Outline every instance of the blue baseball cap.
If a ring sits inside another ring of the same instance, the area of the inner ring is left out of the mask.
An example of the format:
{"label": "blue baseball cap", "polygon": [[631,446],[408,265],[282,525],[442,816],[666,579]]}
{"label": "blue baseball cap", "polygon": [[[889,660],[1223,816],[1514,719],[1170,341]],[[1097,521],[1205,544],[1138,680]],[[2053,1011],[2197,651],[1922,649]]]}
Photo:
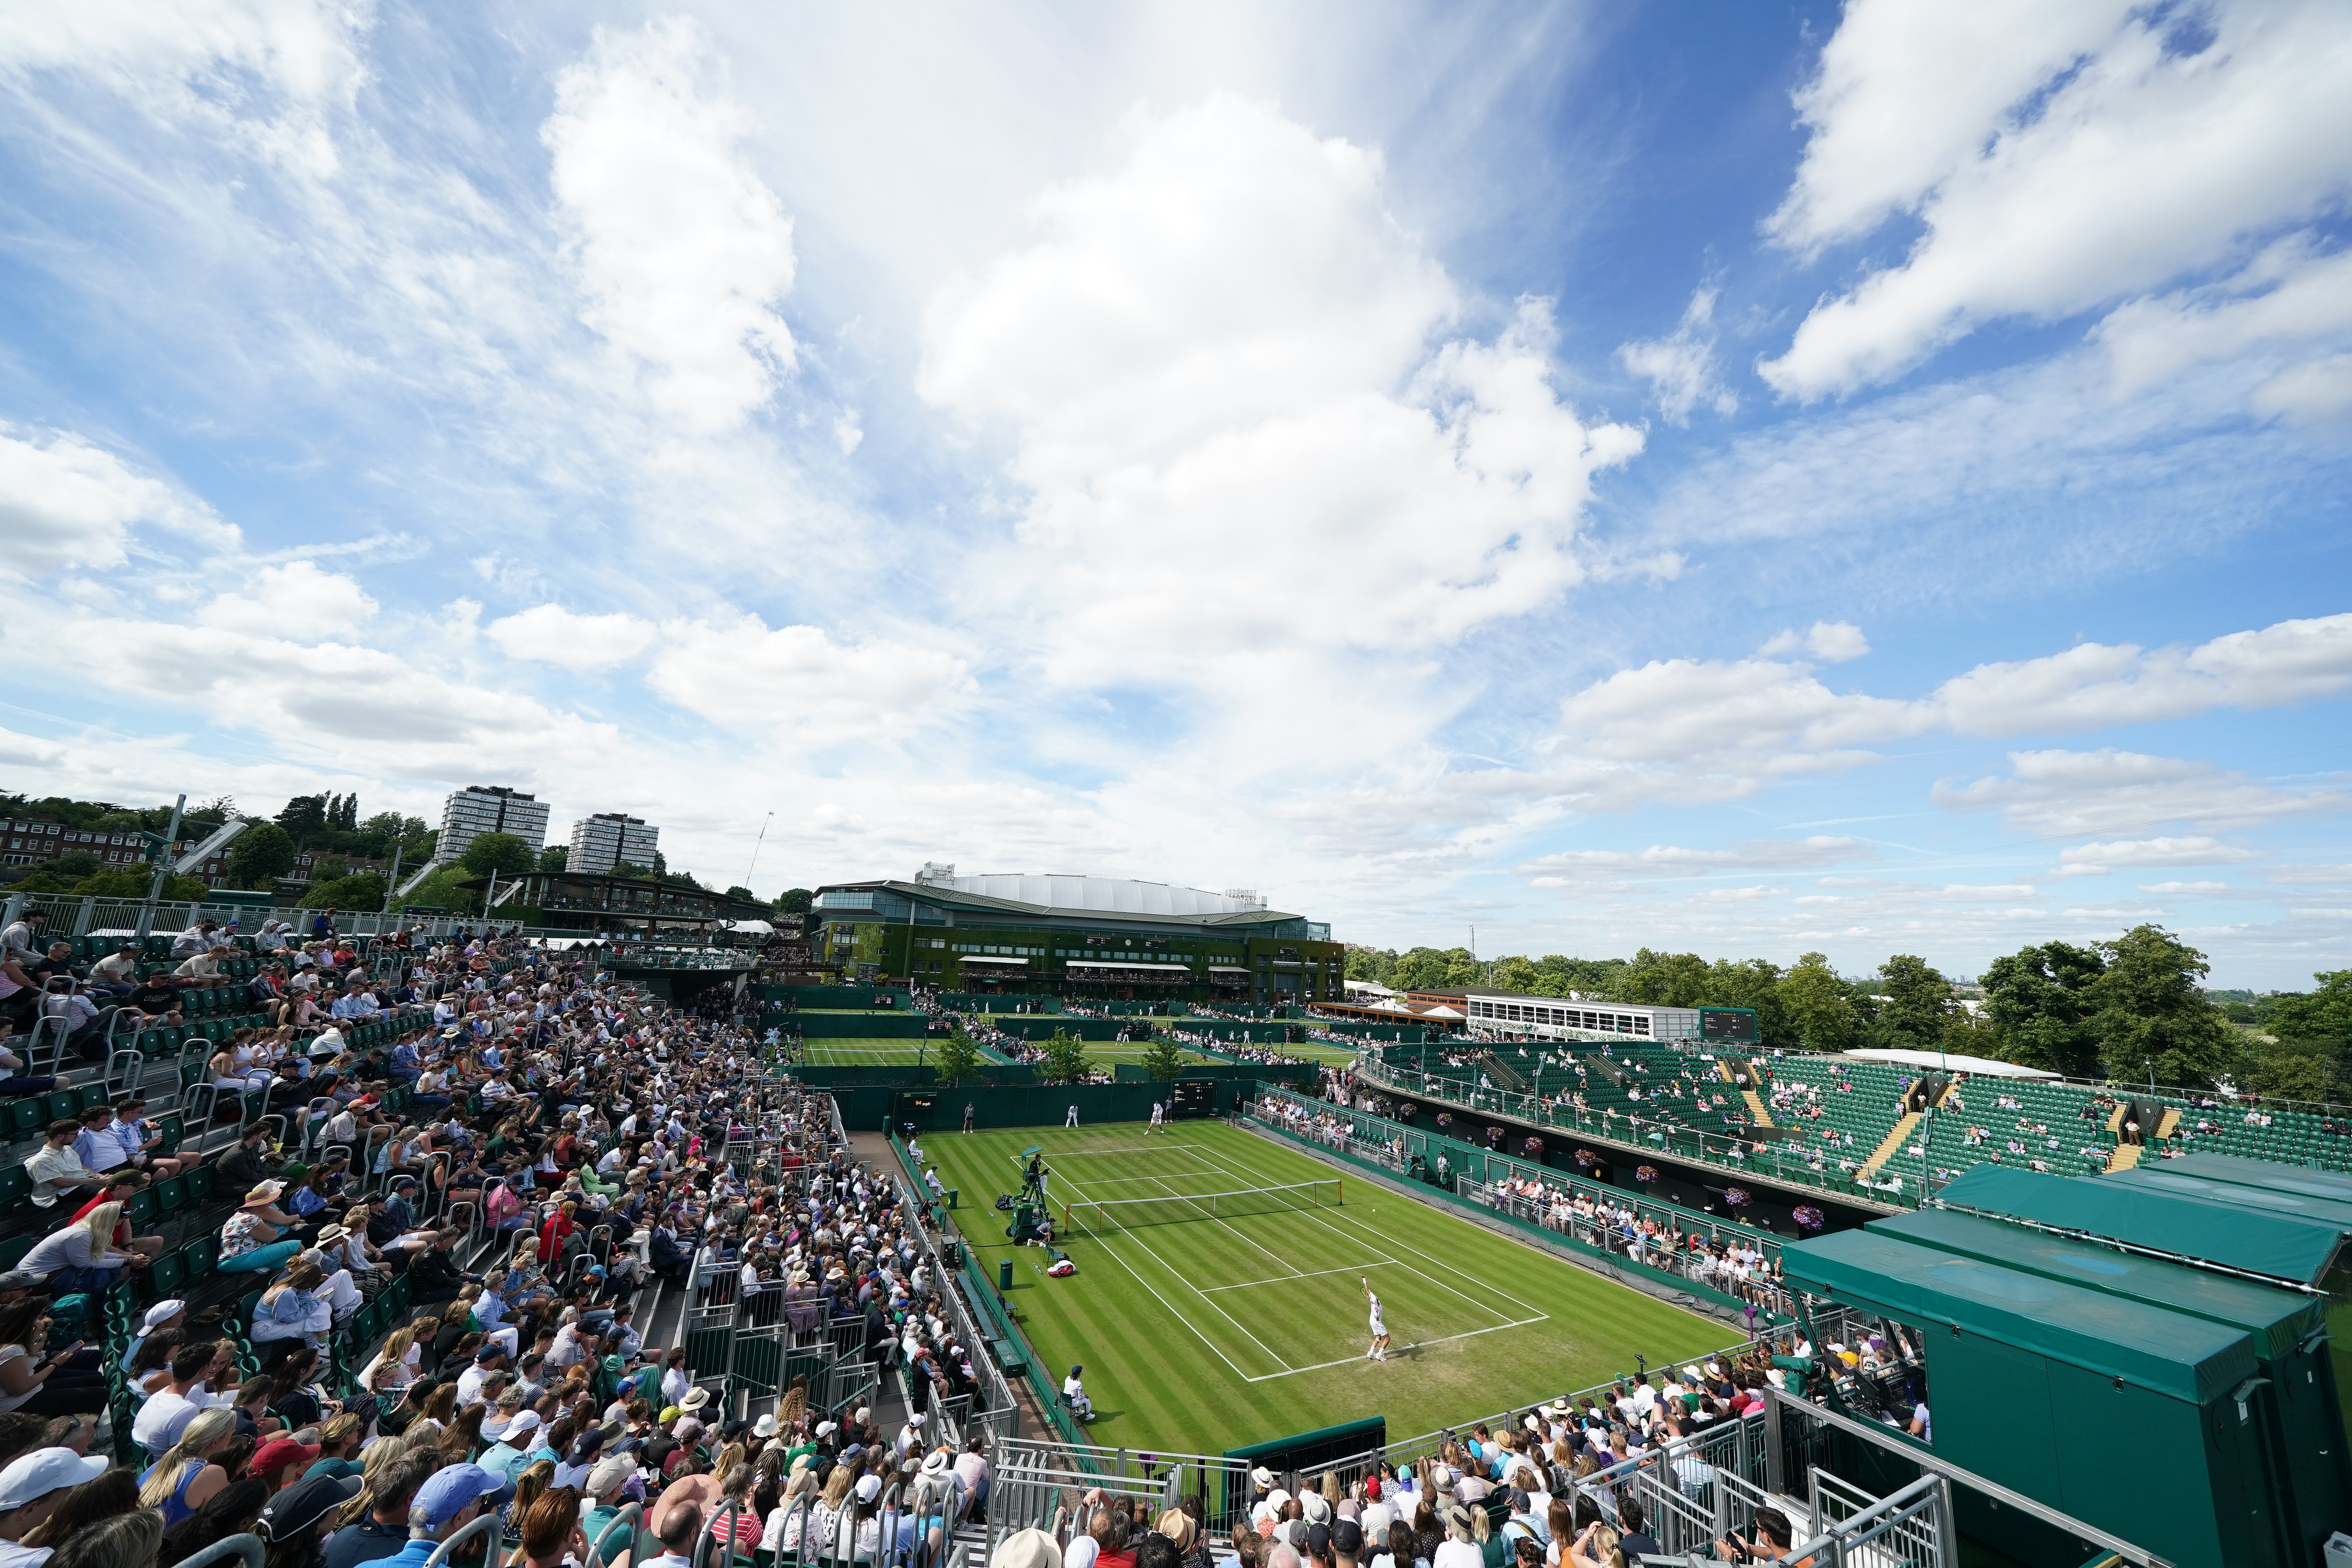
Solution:
{"label": "blue baseball cap", "polygon": [[451,1466],[434,1472],[418,1489],[412,1502],[412,1510],[424,1510],[433,1529],[443,1528],[468,1505],[486,1498],[491,1506],[500,1505],[513,1493],[512,1482],[502,1474],[474,1464]]}

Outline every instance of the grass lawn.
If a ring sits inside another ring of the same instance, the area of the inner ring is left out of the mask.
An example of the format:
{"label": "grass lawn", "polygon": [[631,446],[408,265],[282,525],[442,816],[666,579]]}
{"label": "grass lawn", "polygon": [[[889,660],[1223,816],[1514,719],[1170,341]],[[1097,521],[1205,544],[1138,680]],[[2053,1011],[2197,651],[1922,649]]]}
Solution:
{"label": "grass lawn", "polygon": [[919,1059],[928,1063],[937,1056],[937,1042],[913,1038],[822,1037],[804,1041],[804,1055],[808,1065],[827,1067],[856,1065],[915,1065]]}
{"label": "grass lawn", "polygon": [[[1141,1124],[930,1133],[922,1147],[962,1202],[953,1215],[993,1283],[1001,1257],[1014,1260],[1011,1303],[1055,1384],[1076,1363],[1099,1415],[1088,1434],[1099,1445],[1203,1454],[1370,1415],[1385,1415],[1391,1437],[1408,1436],[1593,1384],[1633,1367],[1638,1352],[1658,1363],[1729,1344],[1738,1333],[1366,1181],[1340,1176],[1338,1206],[1148,1223],[1063,1236],[1078,1274],[1048,1279],[1042,1248],[1009,1247],[994,1195],[1018,1189],[1021,1149],[1042,1144],[1053,1173],[1048,1190],[1058,1223],[1067,1203],[1205,1194],[1333,1180],[1334,1168],[1214,1121],[1186,1121],[1153,1135]],[[1393,1342],[1387,1363],[1367,1362],[1367,1310],[1360,1278],[1380,1293]]]}

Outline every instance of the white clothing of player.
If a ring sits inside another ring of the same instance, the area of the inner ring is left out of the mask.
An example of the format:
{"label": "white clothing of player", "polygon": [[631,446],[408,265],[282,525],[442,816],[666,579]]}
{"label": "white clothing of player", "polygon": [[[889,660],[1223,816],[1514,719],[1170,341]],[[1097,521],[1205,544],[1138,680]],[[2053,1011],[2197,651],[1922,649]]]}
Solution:
{"label": "white clothing of player", "polygon": [[1066,1128],[1076,1128],[1078,1124],[1078,1107],[1073,1103],[1067,1109],[1066,1119]]}
{"label": "white clothing of player", "polygon": [[1164,1125],[1163,1118],[1164,1109],[1162,1102],[1154,1102],[1151,1109],[1150,1125],[1152,1130],[1160,1130]]}
{"label": "white clothing of player", "polygon": [[1367,1289],[1370,1344],[1366,1359],[1385,1362],[1389,1334],[1386,1330],[1380,1299]]}

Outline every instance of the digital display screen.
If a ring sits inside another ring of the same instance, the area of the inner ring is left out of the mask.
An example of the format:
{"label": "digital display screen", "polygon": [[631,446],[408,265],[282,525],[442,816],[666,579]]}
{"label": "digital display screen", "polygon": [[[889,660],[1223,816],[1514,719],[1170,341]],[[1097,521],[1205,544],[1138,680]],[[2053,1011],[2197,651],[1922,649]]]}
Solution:
{"label": "digital display screen", "polygon": [[1213,1114],[1216,1084],[1209,1080],[1179,1080],[1171,1086],[1170,1102],[1171,1113],[1177,1116],[1205,1116]]}
{"label": "digital display screen", "polygon": [[1702,1039],[1711,1042],[1753,1044],[1757,1042],[1756,1015],[1750,1010],[1703,1008],[1699,1011]]}

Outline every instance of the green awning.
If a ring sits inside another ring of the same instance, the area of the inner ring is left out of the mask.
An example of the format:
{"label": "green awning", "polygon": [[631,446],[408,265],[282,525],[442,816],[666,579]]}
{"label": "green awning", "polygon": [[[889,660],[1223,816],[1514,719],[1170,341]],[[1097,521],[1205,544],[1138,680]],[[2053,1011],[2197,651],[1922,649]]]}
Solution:
{"label": "green awning", "polygon": [[1845,1231],[1783,1248],[1783,1265],[1789,1281],[1816,1296],[1919,1328],[1954,1328],[2200,1406],[2220,1398],[2257,1371],[2258,1361],[2248,1332],[2208,1320],[1909,1243],[1868,1229]]}
{"label": "green awning", "polygon": [[2256,1201],[2252,1206],[2180,1189],[2116,1181],[2108,1177],[2068,1178],[1985,1163],[1972,1167],[1936,1194],[1940,1201],[1954,1207],[2032,1222],[2305,1285],[2316,1285],[2325,1275],[2343,1237],[2342,1227],[2325,1220]]}
{"label": "green awning", "polygon": [[2267,1359],[2282,1359],[2326,1319],[2323,1300],[2305,1292],[2113,1249],[2092,1242],[2068,1240],[2024,1226],[1946,1210],[1926,1210],[1873,1221],[1866,1228],[1915,1245],[1966,1256],[2112,1295],[2122,1296],[2251,1332],[2257,1353]]}

